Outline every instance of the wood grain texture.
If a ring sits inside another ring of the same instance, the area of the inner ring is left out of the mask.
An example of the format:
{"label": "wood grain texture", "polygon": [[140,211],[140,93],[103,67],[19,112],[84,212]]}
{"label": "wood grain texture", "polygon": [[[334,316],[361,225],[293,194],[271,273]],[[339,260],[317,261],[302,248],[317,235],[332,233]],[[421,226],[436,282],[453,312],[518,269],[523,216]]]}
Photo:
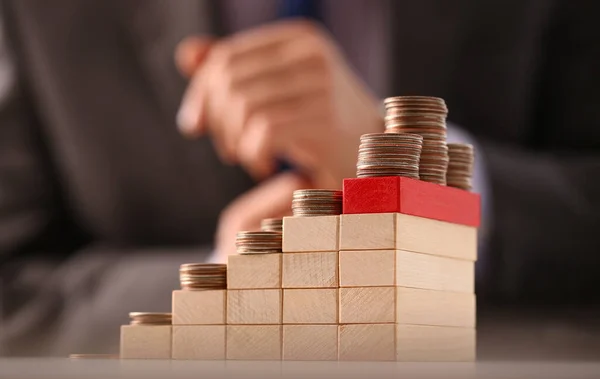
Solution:
{"label": "wood grain texture", "polygon": [[395,324],[360,324],[352,325],[339,325],[339,360],[344,361],[394,361],[396,358],[395,345]]}
{"label": "wood grain texture", "polygon": [[477,228],[418,217],[402,214],[396,214],[396,249],[411,251],[471,261],[477,261]]}
{"label": "wood grain texture", "polygon": [[290,360],[325,361],[337,360],[338,352],[338,324],[334,325],[283,325],[283,360]]}
{"label": "wood grain texture", "polygon": [[196,325],[190,326],[186,325],[184,326],[173,326],[172,345],[172,358],[178,360],[221,360],[225,359],[226,325]]}
{"label": "wood grain texture", "polygon": [[408,324],[438,326],[449,326],[473,328],[476,326],[476,295],[469,293],[465,293],[438,291],[401,287],[397,287],[396,292],[397,297],[396,304],[396,322],[400,324]]}
{"label": "wood grain texture", "polygon": [[395,213],[382,213],[380,214],[362,214],[342,215],[340,225],[340,250],[381,250],[398,249],[471,261],[475,261],[477,257],[477,228],[413,216]]}
{"label": "wood grain texture", "polygon": [[283,267],[282,280],[283,288],[336,288],[338,285],[338,252],[315,252],[313,253],[289,253],[283,254]]}
{"label": "wood grain texture", "polygon": [[227,325],[227,342],[226,346],[227,354],[227,359],[236,360],[281,360],[282,330],[282,325]]}
{"label": "wood grain texture", "polygon": [[340,288],[340,293],[339,297],[340,301],[340,323],[345,324],[368,323],[368,324],[383,323],[391,323],[395,322],[396,296],[394,287],[357,287],[353,288]]}
{"label": "wood grain texture", "polygon": [[136,325],[122,325],[120,331],[120,358],[125,359],[171,359],[171,345],[172,327],[168,325],[146,326]]}
{"label": "wood grain texture", "polygon": [[227,289],[274,289],[281,288],[281,264],[282,254],[250,254],[246,255],[232,255],[228,257],[227,272]]}
{"label": "wood grain texture", "polygon": [[284,253],[291,252],[339,251],[339,216],[317,216],[313,217],[283,217],[283,242],[282,247]]}
{"label": "wood grain texture", "polygon": [[397,360],[415,362],[419,361],[432,362],[441,362],[448,361],[467,362],[474,361],[476,356],[476,332],[474,328],[467,328],[409,325],[396,325],[397,351]]}
{"label": "wood grain texture", "polygon": [[338,289],[284,289],[283,300],[283,324],[334,324],[338,322]]}
{"label": "wood grain texture", "polygon": [[453,292],[474,293],[475,287],[475,266],[474,262],[458,260],[454,259],[410,252],[399,250],[396,253],[396,282],[398,286]]}
{"label": "wood grain texture", "polygon": [[354,178],[344,179],[343,186],[343,214],[381,213],[400,213],[474,227],[480,226],[481,206],[480,195],[472,192],[403,177],[390,177]]}
{"label": "wood grain texture", "polygon": [[257,289],[255,290],[228,290],[227,303],[227,324],[280,324],[282,320],[282,289]]}
{"label": "wood grain texture", "polygon": [[225,324],[226,318],[226,290],[210,290],[202,291],[180,290],[174,290],[172,296],[172,311],[173,325],[220,325]]}
{"label": "wood grain texture", "polygon": [[379,214],[360,214],[342,215],[340,223],[340,250],[370,250],[395,249],[395,242],[396,218],[394,213],[381,213]]}
{"label": "wood grain texture", "polygon": [[340,251],[339,256],[339,283],[340,287],[355,287],[378,286],[395,286],[395,250],[360,250],[358,251]]}

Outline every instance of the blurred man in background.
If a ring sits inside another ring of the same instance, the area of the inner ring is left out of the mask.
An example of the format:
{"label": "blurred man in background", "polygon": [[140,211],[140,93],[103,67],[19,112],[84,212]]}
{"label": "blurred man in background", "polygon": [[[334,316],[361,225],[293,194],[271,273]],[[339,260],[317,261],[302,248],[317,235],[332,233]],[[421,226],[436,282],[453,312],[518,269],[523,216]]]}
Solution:
{"label": "blurred man in background", "polygon": [[[0,348],[5,355],[63,355],[72,352],[105,352],[116,349],[119,325],[127,322],[128,311],[169,311],[171,290],[178,287],[177,267],[180,263],[227,260],[236,230],[256,228],[262,218],[282,216],[289,211],[292,191],[301,187],[340,188],[342,178],[354,176],[360,134],[383,131],[379,102],[383,97],[414,94],[443,97],[449,106],[452,138],[476,144],[479,160],[477,189],[483,193],[485,212],[485,243],[480,260],[478,290],[482,301],[514,303],[594,303],[598,298],[600,243],[594,232],[600,227],[600,73],[600,31],[594,18],[600,6],[594,1],[541,0],[445,1],[325,0],[321,1],[235,0],[178,0],[61,1],[3,0],[0,108],[0,259],[1,301]],[[296,169],[278,173],[275,162],[282,158]],[[314,21],[280,20],[295,15]]]}

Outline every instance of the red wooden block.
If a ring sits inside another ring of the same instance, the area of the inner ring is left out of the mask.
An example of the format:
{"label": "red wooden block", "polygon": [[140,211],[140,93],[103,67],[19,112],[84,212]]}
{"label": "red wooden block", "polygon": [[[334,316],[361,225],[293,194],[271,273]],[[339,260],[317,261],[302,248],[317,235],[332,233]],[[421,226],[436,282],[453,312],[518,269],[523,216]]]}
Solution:
{"label": "red wooden block", "polygon": [[343,186],[343,214],[374,213],[400,213],[475,227],[480,226],[480,195],[468,191],[404,177],[396,176],[392,177],[377,177],[344,179]]}

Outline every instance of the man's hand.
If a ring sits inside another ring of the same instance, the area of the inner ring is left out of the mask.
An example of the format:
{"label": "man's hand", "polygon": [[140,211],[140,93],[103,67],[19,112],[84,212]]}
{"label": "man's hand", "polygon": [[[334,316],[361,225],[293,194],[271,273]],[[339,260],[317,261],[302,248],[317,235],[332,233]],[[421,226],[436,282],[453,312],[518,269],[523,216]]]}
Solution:
{"label": "man's hand", "polygon": [[[177,53],[178,64],[183,73],[191,76],[191,81],[182,103],[178,117],[178,122],[182,132],[190,136],[210,134],[222,159],[232,164],[240,164],[258,180],[272,176],[278,159],[292,164],[306,180],[301,188],[341,188],[342,178],[355,176],[357,154],[360,135],[383,131],[383,121],[380,115],[378,102],[351,70],[332,41],[319,27],[304,21],[287,21],[262,27],[221,40],[212,41],[198,38],[183,41]],[[224,213],[219,232],[220,240],[230,240],[235,234],[225,237],[225,230],[258,227],[261,218],[273,217],[290,210],[292,190],[298,186],[285,181],[286,175],[269,180],[254,190],[253,194],[278,192],[273,187],[279,185],[287,201],[276,206],[267,197],[261,197],[262,204],[252,203],[255,195],[249,194],[240,198]]]}

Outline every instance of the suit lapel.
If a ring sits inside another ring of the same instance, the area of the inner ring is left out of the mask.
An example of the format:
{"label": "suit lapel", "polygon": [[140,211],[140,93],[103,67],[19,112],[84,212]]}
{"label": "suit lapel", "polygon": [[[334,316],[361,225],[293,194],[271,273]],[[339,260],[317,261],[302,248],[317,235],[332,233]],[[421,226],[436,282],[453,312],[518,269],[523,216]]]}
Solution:
{"label": "suit lapel", "polygon": [[163,112],[167,118],[166,122],[172,123],[174,118],[187,82],[178,72],[174,63],[174,55],[176,46],[183,38],[192,35],[218,34],[218,26],[216,14],[216,5],[214,0],[128,0],[123,2],[124,27],[130,30],[134,47],[137,51],[140,66],[146,73],[146,77],[159,107],[163,108]]}

